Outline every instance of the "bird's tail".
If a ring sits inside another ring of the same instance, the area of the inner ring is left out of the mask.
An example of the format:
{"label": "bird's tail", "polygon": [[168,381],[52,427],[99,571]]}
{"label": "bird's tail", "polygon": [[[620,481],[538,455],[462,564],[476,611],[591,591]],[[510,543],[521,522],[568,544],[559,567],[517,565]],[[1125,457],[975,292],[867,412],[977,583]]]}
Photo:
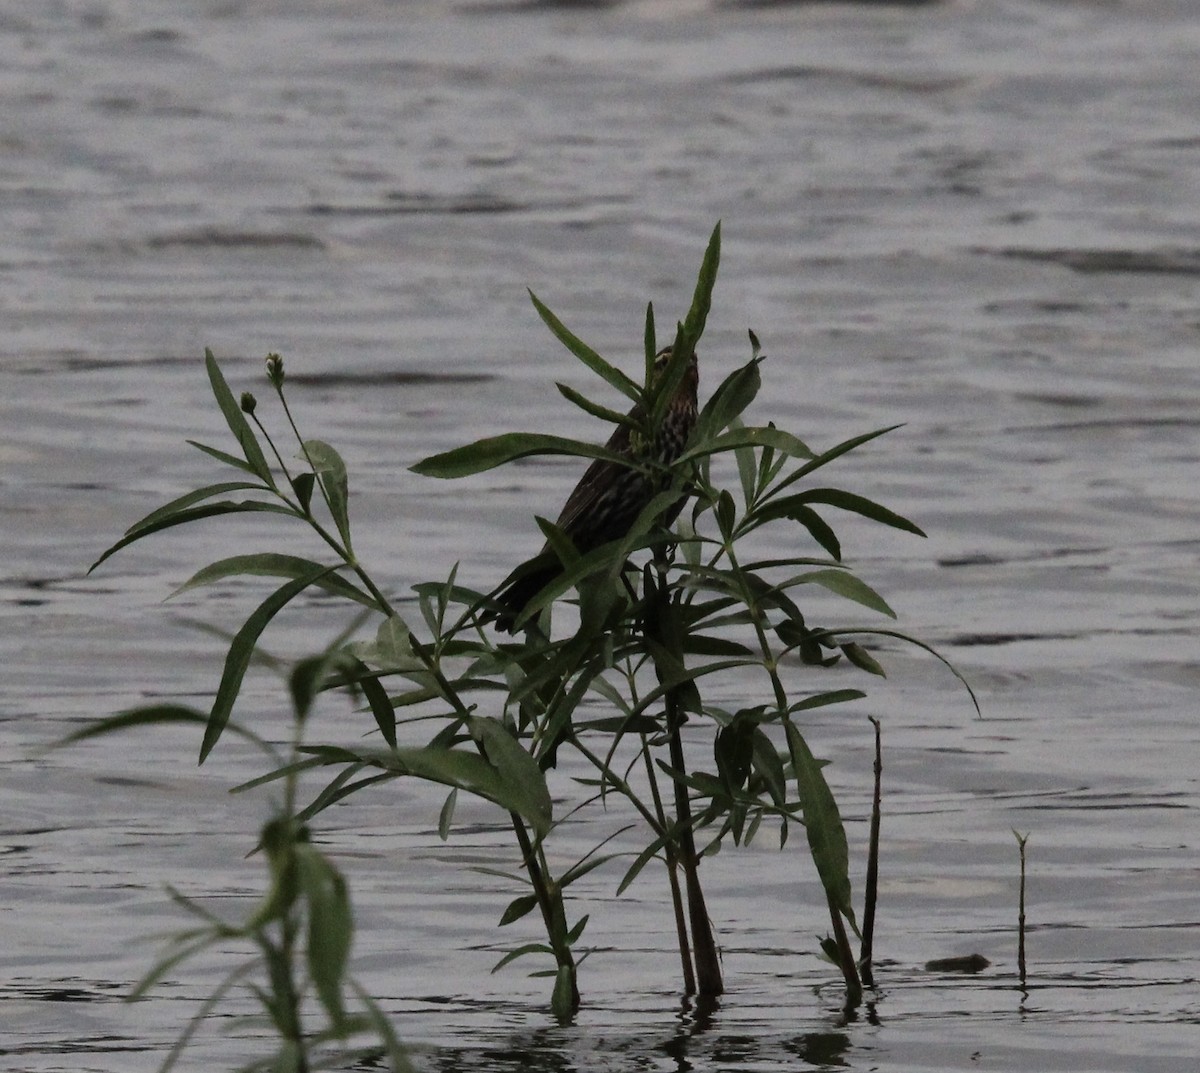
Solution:
{"label": "bird's tail", "polygon": [[499,629],[510,634],[514,632],[515,621],[532,598],[561,572],[562,568],[556,557],[548,553],[544,553],[520,565],[506,580],[493,598],[496,609],[495,621]]}

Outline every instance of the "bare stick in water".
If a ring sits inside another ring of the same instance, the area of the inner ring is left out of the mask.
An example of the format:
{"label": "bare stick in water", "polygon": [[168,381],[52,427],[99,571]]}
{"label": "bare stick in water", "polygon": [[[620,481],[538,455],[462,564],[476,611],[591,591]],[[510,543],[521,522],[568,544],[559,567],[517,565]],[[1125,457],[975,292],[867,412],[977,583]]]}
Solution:
{"label": "bare stick in water", "polygon": [[1026,955],[1025,951],[1026,917],[1025,901],[1026,889],[1026,844],[1030,834],[1021,835],[1014,828],[1013,832],[1018,842],[1020,863],[1019,904],[1018,929],[1018,968],[1020,983],[1023,989],[1026,984]]}
{"label": "bare stick in water", "polygon": [[872,970],[873,950],[873,935],[877,895],[879,841],[881,816],[881,782],[882,770],[880,721],[874,717],[869,717],[875,731],[874,789],[864,899],[864,907],[860,964],[863,982],[870,987],[874,987]]}

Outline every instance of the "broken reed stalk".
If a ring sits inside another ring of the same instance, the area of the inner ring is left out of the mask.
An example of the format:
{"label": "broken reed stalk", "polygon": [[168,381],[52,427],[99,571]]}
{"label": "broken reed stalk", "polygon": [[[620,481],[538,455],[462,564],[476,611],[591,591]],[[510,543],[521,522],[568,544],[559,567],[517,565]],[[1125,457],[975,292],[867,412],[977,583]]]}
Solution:
{"label": "broken reed stalk", "polygon": [[873,936],[877,898],[878,862],[881,816],[881,786],[882,766],[880,721],[874,717],[869,717],[875,733],[874,785],[867,866],[864,893],[864,906],[860,963],[860,969],[863,983],[869,987],[874,987],[872,968],[873,958]]}
{"label": "broken reed stalk", "polygon": [[1020,871],[1019,892],[1018,937],[1018,969],[1020,984],[1023,990],[1026,985],[1026,910],[1025,906],[1026,892],[1026,845],[1030,834],[1022,835],[1014,829],[1013,833],[1017,840],[1019,848]]}

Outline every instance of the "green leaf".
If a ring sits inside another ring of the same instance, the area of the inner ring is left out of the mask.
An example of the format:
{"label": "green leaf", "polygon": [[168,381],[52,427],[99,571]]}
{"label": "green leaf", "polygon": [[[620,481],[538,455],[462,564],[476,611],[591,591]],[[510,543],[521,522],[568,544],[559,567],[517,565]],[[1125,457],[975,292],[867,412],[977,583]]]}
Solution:
{"label": "green leaf", "polygon": [[822,771],[825,762],[815,760],[800,732],[790,720],[785,723],[789,751],[796,775],[798,794],[811,853],[823,886],[832,902],[855,927],[848,868],[849,858],[847,841],[837,804]]}
{"label": "green leaf", "polygon": [[469,718],[467,725],[473,738],[481,745],[488,760],[506,784],[508,805],[531,823],[538,835],[544,837],[549,831],[552,820],[552,800],[542,770],[534,759],[500,721],[490,717],[477,716]]}
{"label": "green leaf", "polygon": [[790,705],[787,710],[788,714],[851,701],[864,699],[867,695],[858,689],[845,689],[829,691],[807,697]]}
{"label": "green leaf", "polygon": [[881,677],[886,677],[886,673],[883,668],[865,648],[855,642],[849,642],[840,646],[841,650],[850,662],[861,669]]}
{"label": "green leaf", "polygon": [[457,788],[452,788],[447,796],[439,814],[438,829],[439,838],[444,842],[448,839],[456,805],[458,792]]}
{"label": "green leaf", "polygon": [[845,570],[832,568],[805,573],[794,579],[794,584],[815,583],[838,595],[893,618],[897,617],[895,613],[881,596],[873,589],[859,578]]}
{"label": "green leaf", "polygon": [[771,426],[733,428],[709,439],[703,439],[681,455],[680,462],[746,447],[769,446],[790,456],[804,458],[812,458],[812,451],[797,437]]}
{"label": "green leaf", "polygon": [[[267,576],[296,578],[310,574],[316,569],[327,569],[321,564],[306,558],[278,553],[256,553],[229,557],[204,567],[170,594],[169,599],[191,589],[216,582],[230,576]],[[372,609],[382,611],[374,598],[334,572],[315,582],[314,586],[332,594],[354,601]]]}
{"label": "green leaf", "polygon": [[159,518],[148,525],[140,522],[121,539],[107,549],[88,569],[89,574],[117,551],[147,536],[165,529],[210,517],[242,512],[262,512],[283,514],[293,517],[299,517],[291,507],[258,501],[221,501],[203,506],[186,508],[169,516]]}
{"label": "green leaf", "polygon": [[403,747],[392,750],[349,749],[332,746],[305,746],[302,751],[322,758],[325,763],[340,764],[358,761],[395,774],[412,776],[470,792],[524,817],[540,836],[549,829],[548,795],[543,774],[537,768],[539,786],[529,787],[520,785],[519,780],[530,773],[530,768],[522,763],[517,771],[501,772],[492,761],[476,752],[439,746]]}
{"label": "green leaf", "polygon": [[275,484],[268,464],[255,435],[241,410],[239,403],[230,390],[211,349],[205,348],[205,362],[210,382],[214,395],[230,429],[242,450],[247,463],[255,474],[274,489]]}
{"label": "green leaf", "polygon": [[698,416],[698,427],[711,436],[720,433],[736,421],[756,396],[761,386],[760,359],[753,359],[728,375],[712,394]]}
{"label": "green leaf", "polygon": [[234,637],[228,652],[221,680],[208,721],[198,761],[203,763],[220,737],[228,721],[259,636],[277,612],[298,594],[328,572],[328,568],[322,567],[289,582],[277,590],[254,611]]}
{"label": "green leaf", "polygon": [[630,886],[644,867],[660,853],[668,840],[675,837],[674,832],[670,832],[657,838],[641,851],[618,885],[616,893],[618,897]]}
{"label": "green leaf", "polygon": [[188,438],[185,442],[217,460],[230,466],[251,474],[255,475],[254,469],[242,459],[234,456],[226,452]]}
{"label": "green leaf", "polygon": [[722,538],[727,541],[731,538],[736,518],[736,507],[732,494],[726,489],[722,489],[718,496],[714,512]]}
{"label": "green leaf", "polygon": [[721,226],[719,220],[711,234],[698,277],[691,306],[684,322],[683,332],[686,347],[689,351],[694,349],[705,329],[707,317],[711,307],[711,298],[717,275],[720,260]]}
{"label": "green leaf", "polygon": [[559,436],[531,433],[510,433],[488,438],[426,458],[410,467],[411,471],[426,476],[447,479],[457,478],[483,472],[517,459],[538,455],[562,455],[606,460],[626,464],[626,460],[620,455],[604,447]]}
{"label": "green leaf", "polygon": [[[207,726],[209,715],[192,708],[175,704],[156,704],[124,711],[90,723],[53,743],[53,747],[63,747],[88,739],[130,729],[154,725],[186,725]],[[229,723],[229,730],[258,746],[274,760],[278,760],[274,747],[259,736],[236,723]]]}
{"label": "green leaf", "polygon": [[879,429],[850,438],[827,451],[811,459],[789,475],[776,486],[775,491],[777,492],[801,479],[810,473],[828,464],[837,458],[859,447],[902,426],[898,424]]}
{"label": "green leaf", "polygon": [[[755,727],[753,733],[753,769],[762,777],[772,801],[778,806],[782,806],[786,800],[786,779],[783,765],[774,744],[760,727]],[[747,838],[748,843],[753,836],[752,832]]]}
{"label": "green leaf", "polygon": [[657,347],[654,315],[652,303],[647,303],[644,334],[645,368],[645,380],[649,383],[657,352]]}
{"label": "green leaf", "polygon": [[569,401],[590,415],[614,424],[629,424],[628,420],[625,414],[591,401],[577,391],[565,384],[556,382],[556,388]]}
{"label": "green leaf", "polygon": [[812,509],[802,504],[797,504],[795,509],[788,512],[788,517],[796,521],[805,528],[817,543],[836,561],[841,561],[842,556],[840,542],[832,528]]}
{"label": "green leaf", "polygon": [[641,398],[641,389],[636,383],[620,370],[609,363],[591,348],[567,329],[565,325],[530,290],[529,295],[540,317],[552,332],[566,348],[589,368],[621,393],[636,402]]}
{"label": "green leaf", "polygon": [[525,916],[537,906],[538,902],[537,896],[533,894],[517,896],[505,910],[499,922],[499,926],[505,926]]}
{"label": "green leaf", "polygon": [[326,442],[318,440],[308,440],[303,445],[304,454],[316,473],[334,521],[347,552],[351,552],[351,544],[348,514],[348,479],[345,463],[336,450]]}
{"label": "green leaf", "polygon": [[393,748],[397,746],[395,710],[379,680],[361,660],[353,658],[352,667],[359,675],[353,680],[361,690],[371,710],[377,726],[386,743]]}
{"label": "green leaf", "polygon": [[[743,498],[743,503],[748,507],[752,504],[756,491],[758,468],[756,456],[753,448],[746,446],[734,448],[735,456]],[[763,450],[770,450],[769,446]]]}
{"label": "green leaf", "polygon": [[341,1025],[346,1017],[342,997],[342,986],[353,935],[353,922],[347,884],[339,870],[310,843],[301,843],[294,846],[301,887],[308,906],[308,931],[307,956],[310,974],[319,999],[335,1027]]}
{"label": "green leaf", "polygon": [[553,954],[553,948],[544,943],[528,943],[506,953],[493,967],[490,971],[494,973],[511,962],[521,957],[536,953],[543,954]]}
{"label": "green leaf", "polygon": [[292,488],[302,509],[306,513],[310,512],[312,495],[316,478],[314,472],[306,471],[300,473],[292,479]]}
{"label": "green leaf", "polygon": [[858,514],[891,527],[925,537],[924,531],[908,519],[864,497],[835,488],[818,488],[804,491],[788,498],[798,503],[823,503]]}
{"label": "green leaf", "polygon": [[202,487],[177,498],[151,512],[126,530],[127,535],[137,530],[153,524],[178,512],[198,502],[231,492],[248,490],[257,491],[265,490],[261,482],[251,482],[238,481],[220,483]]}

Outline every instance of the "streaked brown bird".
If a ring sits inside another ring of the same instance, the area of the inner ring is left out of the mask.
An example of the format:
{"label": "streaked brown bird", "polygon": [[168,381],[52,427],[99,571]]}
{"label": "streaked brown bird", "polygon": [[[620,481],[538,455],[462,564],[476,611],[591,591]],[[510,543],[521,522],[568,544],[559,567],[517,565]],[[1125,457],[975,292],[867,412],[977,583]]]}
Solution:
{"label": "streaked brown bird", "polygon": [[[627,466],[603,458],[593,461],[568,498],[556,523],[582,554],[626,535],[643,509],[664,488],[660,477],[639,467],[652,462],[667,466],[680,456],[697,420],[698,365],[693,353],[668,404],[652,444],[639,447],[628,423],[617,426],[605,448],[630,460]],[[561,565],[547,543],[538,557],[548,560],[517,577],[495,597],[502,608],[496,620],[501,629],[512,633],[514,621],[529,601],[562,570]],[[668,347],[657,354],[652,374],[656,383],[668,367],[672,351]],[[645,410],[637,403],[628,415],[635,428],[645,421]],[[664,524],[671,524],[684,505],[684,495],[664,515]]]}

